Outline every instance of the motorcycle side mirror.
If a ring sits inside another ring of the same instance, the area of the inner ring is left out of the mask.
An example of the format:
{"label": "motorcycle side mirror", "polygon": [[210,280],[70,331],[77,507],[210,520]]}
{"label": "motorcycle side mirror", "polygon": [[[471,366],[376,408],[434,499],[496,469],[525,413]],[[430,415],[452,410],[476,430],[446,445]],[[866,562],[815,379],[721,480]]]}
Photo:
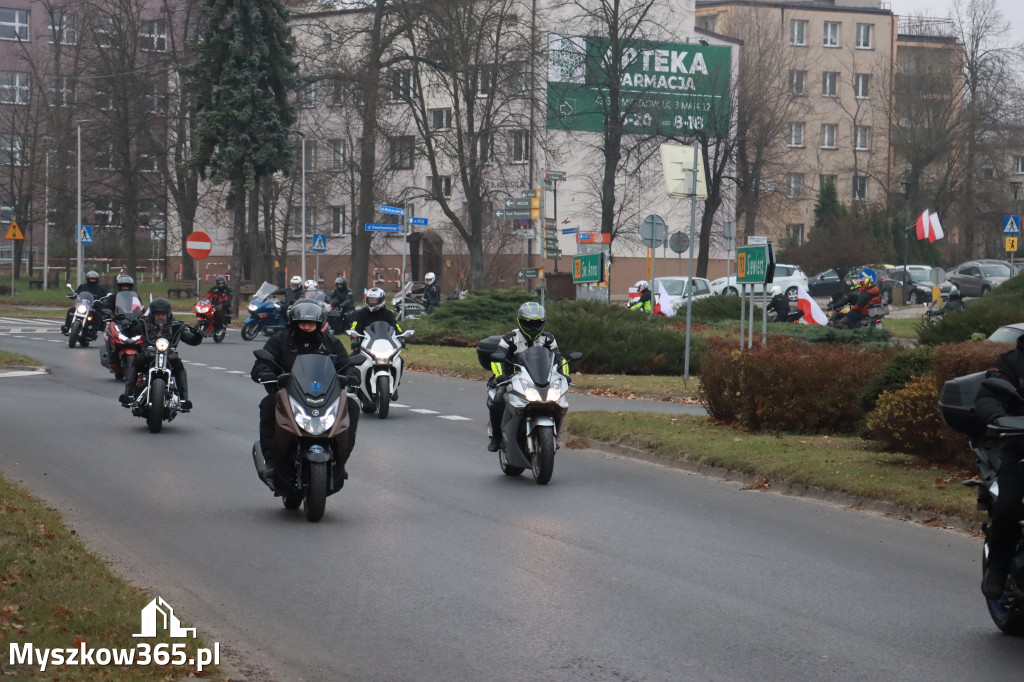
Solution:
{"label": "motorcycle side mirror", "polygon": [[415,331],[415,330],[410,329],[402,333],[400,336],[405,337],[414,335]]}
{"label": "motorcycle side mirror", "polygon": [[569,354],[568,359],[573,361],[581,359],[584,355],[580,352],[573,352]]}
{"label": "motorcycle side mirror", "polygon": [[354,330],[346,330],[346,332],[349,336],[353,338],[356,338],[360,335]]}
{"label": "motorcycle side mirror", "polygon": [[66,287],[71,291],[74,292],[74,288],[72,287],[70,283],[66,283]]}

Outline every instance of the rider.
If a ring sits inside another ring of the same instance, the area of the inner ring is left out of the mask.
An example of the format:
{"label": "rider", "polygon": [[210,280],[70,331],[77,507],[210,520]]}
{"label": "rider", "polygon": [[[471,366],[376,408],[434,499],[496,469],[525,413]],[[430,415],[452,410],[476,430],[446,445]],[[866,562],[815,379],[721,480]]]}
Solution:
{"label": "rider", "polygon": [[651,313],[652,309],[652,294],[647,280],[639,280],[634,285],[634,287],[640,295],[638,299],[629,304],[628,308],[631,310],[639,310],[646,313]]}
{"label": "rider", "polygon": [[318,283],[314,280],[310,279],[303,282],[303,293],[319,290]]}
{"label": "rider", "polygon": [[802,317],[803,311],[797,311],[797,314],[791,317],[789,298],[783,291],[781,287],[777,285],[771,288],[769,293],[772,297],[768,305],[768,308],[775,311],[776,316],[775,321],[780,322],[794,322]]}
{"label": "rider", "polygon": [[[394,327],[400,332],[402,331],[392,311],[386,307],[386,295],[382,288],[374,287],[365,291],[364,296],[364,306],[357,312],[350,328],[361,334],[369,326],[378,321],[384,321]],[[353,351],[357,352],[361,344],[360,337],[355,337],[352,342]]]}
{"label": "rider", "polygon": [[[1020,465],[1023,452],[1019,445],[1009,443],[1002,448],[1002,461],[997,473],[999,492],[992,507],[991,521],[986,531],[989,548],[988,560],[982,584],[982,590],[987,599],[998,599],[1003,595],[1009,571],[1012,552],[1020,536],[1019,520],[1024,516],[1024,468]],[[1024,336],[1017,338],[1016,348],[1000,354],[986,374],[986,378],[999,378],[1008,381],[1020,390],[1024,385]],[[975,401],[975,411],[978,419],[983,423],[990,423],[999,417],[1011,414],[1018,416],[1024,412],[1008,399],[982,385]]]}
{"label": "rider", "polygon": [[[276,365],[261,359],[256,360],[251,371],[251,379],[259,384],[276,380],[279,372],[290,373],[297,356],[315,353],[332,356],[335,368],[339,373],[354,378],[358,383],[358,367],[348,365],[348,356],[342,343],[330,333],[321,331],[326,315],[324,309],[314,301],[298,301],[288,312],[288,327],[276,333],[266,342],[264,349],[273,355]],[[275,412],[276,390],[264,397],[259,406],[260,417],[259,432],[260,442],[268,468],[273,469],[276,453],[275,430]],[[339,462],[343,470],[354,446],[360,410],[359,402],[348,393],[349,437],[347,452],[340,453]],[[347,479],[347,472],[342,478]]]}
{"label": "rider", "polygon": [[[303,287],[303,281],[300,276],[296,275],[289,280],[289,285],[283,292],[285,297],[284,308],[282,312],[286,312],[290,306],[302,296],[304,292]],[[281,293],[279,289],[276,293]]]}
{"label": "rider", "polygon": [[948,295],[948,299],[941,309],[943,312],[947,312],[962,309],[966,307],[960,291],[956,285],[952,286]]}
{"label": "rider", "polygon": [[[119,398],[123,406],[128,407],[132,404],[139,374],[146,369],[153,359],[148,350],[148,344],[155,342],[158,337],[173,338],[180,331],[180,340],[191,346],[199,345],[205,337],[198,330],[184,322],[174,319],[170,301],[165,298],[156,298],[150,304],[147,314],[126,324],[124,332],[128,335],[142,334],[147,345],[147,349],[136,356],[131,367],[126,373],[126,383],[124,391]],[[193,405],[188,396],[187,374],[183,363],[178,356],[168,357],[168,364],[176,382],[181,400],[181,412],[188,412]]]}
{"label": "rider", "polygon": [[847,329],[854,329],[859,325],[860,321],[868,316],[868,310],[869,306],[881,304],[880,290],[874,283],[873,277],[869,275],[865,275],[860,281],[858,288],[856,301],[851,306],[850,312],[845,317],[840,324]]}
{"label": "rider", "polygon": [[[502,336],[498,344],[498,352],[504,352],[508,358],[533,346],[544,346],[553,351],[562,373],[568,378],[569,374],[568,361],[560,355],[554,335],[543,331],[546,321],[545,308],[536,302],[529,302],[521,305],[517,313],[518,328],[511,331]],[[511,361],[492,361],[491,368],[494,376],[489,380],[489,386],[497,388],[494,398],[488,402],[491,429],[488,451],[495,452],[501,448],[501,420],[504,409],[505,382],[510,379],[515,368]]]}
{"label": "rider", "polygon": [[436,283],[436,277],[434,272],[428,272],[424,278],[424,286],[411,290],[410,294],[422,294],[424,299],[424,310],[425,314],[430,314],[439,306],[441,299],[441,292],[439,284]]}
{"label": "rider", "polygon": [[343,276],[339,276],[335,281],[335,288],[332,290],[328,301],[333,308],[340,310],[345,317],[350,317],[354,310],[354,301],[352,293],[348,286],[347,279]]}
{"label": "rider", "polygon": [[205,296],[214,306],[214,324],[217,329],[225,327],[231,322],[230,307],[232,296],[232,290],[228,285],[226,277],[222,275],[218,275],[215,280],[215,285]]}
{"label": "rider", "polygon": [[[94,300],[98,300],[102,298],[107,294],[106,289],[99,284],[99,273],[93,270],[86,272],[86,280],[77,287],[74,294],[69,294],[68,298],[75,298],[79,293],[86,292],[92,294]],[[68,335],[75,306],[73,305],[68,309],[65,323],[62,325],[61,330],[64,335]]]}

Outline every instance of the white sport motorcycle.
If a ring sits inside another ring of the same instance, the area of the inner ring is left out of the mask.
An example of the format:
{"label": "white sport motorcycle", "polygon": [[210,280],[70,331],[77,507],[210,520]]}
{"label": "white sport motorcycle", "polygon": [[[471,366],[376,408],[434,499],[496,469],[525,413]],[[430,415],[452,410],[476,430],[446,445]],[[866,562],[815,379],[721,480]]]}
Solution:
{"label": "white sport motorcycle", "polygon": [[397,399],[398,391],[402,375],[403,363],[400,353],[405,348],[405,338],[414,334],[414,329],[400,333],[386,321],[373,322],[362,334],[351,329],[347,333],[355,340],[360,340],[360,351],[366,356],[366,360],[359,365],[360,379],[358,395],[363,411],[369,413],[376,412],[380,419],[385,419],[388,415],[391,401]]}

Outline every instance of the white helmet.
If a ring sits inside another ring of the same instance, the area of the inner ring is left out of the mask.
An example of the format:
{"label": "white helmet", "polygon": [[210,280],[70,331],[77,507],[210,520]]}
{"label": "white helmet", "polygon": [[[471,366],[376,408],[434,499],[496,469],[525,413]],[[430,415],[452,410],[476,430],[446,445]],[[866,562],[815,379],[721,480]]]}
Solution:
{"label": "white helmet", "polygon": [[434,283],[436,278],[435,274],[433,272],[429,272],[425,275],[424,280],[425,284],[429,285]]}
{"label": "white helmet", "polygon": [[371,311],[376,311],[382,308],[385,304],[385,299],[386,295],[383,289],[378,287],[374,287],[364,291],[364,302],[367,308]]}
{"label": "white helmet", "polygon": [[305,291],[317,290],[318,288],[317,282],[311,279],[304,282],[303,287]]}
{"label": "white helmet", "polygon": [[649,289],[649,282],[646,280],[639,280],[634,284],[634,288],[639,292],[641,292],[646,289]]}
{"label": "white helmet", "polygon": [[302,285],[302,278],[297,275],[290,278],[290,286],[297,287]]}
{"label": "white helmet", "polygon": [[782,293],[782,290],[780,286],[776,285],[771,288],[769,293],[773,297],[778,295]]}

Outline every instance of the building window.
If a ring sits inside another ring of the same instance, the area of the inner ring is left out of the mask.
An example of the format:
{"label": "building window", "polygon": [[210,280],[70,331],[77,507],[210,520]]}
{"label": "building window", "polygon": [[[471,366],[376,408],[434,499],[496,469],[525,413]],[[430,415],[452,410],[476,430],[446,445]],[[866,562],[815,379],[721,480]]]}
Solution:
{"label": "building window", "polygon": [[791,123],[788,143],[790,147],[803,147],[804,143],[804,123],[800,122],[801,123]]}
{"label": "building window", "polygon": [[991,166],[981,167],[980,174],[980,178],[987,180],[993,180],[995,177],[995,170]]}
{"label": "building window", "polygon": [[787,227],[787,234],[788,244],[791,246],[799,246],[803,244],[804,236],[804,224],[789,224]]}
{"label": "building window", "polygon": [[390,151],[389,156],[391,169],[412,169],[413,165],[415,142],[412,136],[389,137]]}
{"label": "building window", "polygon": [[513,132],[513,141],[512,158],[513,162],[524,163],[530,161],[530,142],[529,131],[525,130],[517,130]]}
{"label": "building window", "polygon": [[839,74],[838,72],[829,72],[823,72],[822,83],[822,95],[826,97],[836,97]]}
{"label": "building window", "polygon": [[[301,229],[302,225],[302,204],[290,206],[289,223]],[[315,207],[312,207],[307,204],[305,208],[306,226],[308,230],[314,229],[317,223]]]}
{"label": "building window", "polygon": [[787,197],[792,198],[799,198],[803,195],[804,175],[799,173],[790,173],[786,175],[787,181]]}
{"label": "building window", "polygon": [[16,9],[0,9],[0,40],[6,40],[27,41],[29,38],[29,11]]}
{"label": "building window", "polygon": [[51,44],[76,45],[78,40],[77,31],[77,16],[73,14],[68,14],[60,12],[50,12],[50,22],[48,27],[49,41]]}
{"label": "building window", "polygon": [[855,97],[860,98],[869,98],[870,80],[870,74],[859,73],[855,75],[854,87],[855,85]]}
{"label": "building window", "polygon": [[490,163],[493,159],[493,133],[489,132],[479,132],[476,142],[476,150],[479,164],[483,164]]}
{"label": "building window", "polygon": [[438,197],[451,198],[452,194],[452,180],[451,176],[429,176],[428,181],[432,198],[437,199]]}
{"label": "building window", "polygon": [[141,22],[140,31],[140,39],[139,46],[141,50],[147,51],[166,52],[166,47],[167,36],[166,23],[164,20],[146,20]]}
{"label": "building window", "polygon": [[839,47],[839,32],[840,22],[824,22],[823,31],[823,47]]}
{"label": "building window", "polygon": [[331,170],[339,170],[345,167],[346,161],[346,152],[345,141],[341,139],[330,139],[328,145],[331,156]]}
{"label": "building window", "polygon": [[114,109],[113,94],[105,89],[102,83],[97,83],[93,98],[94,106],[98,109],[105,111],[110,111]]}
{"label": "building window", "polygon": [[29,95],[30,91],[29,82],[29,74],[22,72],[0,72],[0,103],[26,105],[29,103]]}
{"label": "building window", "polygon": [[296,151],[296,158],[299,162],[301,167],[304,152],[304,167],[307,172],[315,171],[318,167],[318,145],[316,141],[307,139],[303,148],[301,141],[298,143]]}
{"label": "building window", "polygon": [[838,176],[836,175],[824,174],[819,176],[819,192],[823,190],[829,183],[834,187],[838,186],[837,185]]}
{"label": "building window", "polygon": [[146,173],[159,172],[159,152],[154,148],[142,148],[139,152],[139,170]]}
{"label": "building window", "polygon": [[99,170],[119,170],[118,159],[112,144],[97,145],[96,153],[95,168]]}
{"label": "building window", "polygon": [[120,213],[121,207],[120,202],[106,198],[100,198],[95,200],[94,205],[94,224],[104,226],[116,226],[120,225],[121,217]]}
{"label": "building window", "polygon": [[837,124],[822,124],[821,129],[821,147],[827,149],[832,149],[836,148],[836,142]]}
{"label": "building window", "polygon": [[1014,156],[1014,174],[1024,174],[1024,156]]}
{"label": "building window", "polygon": [[791,45],[800,46],[806,46],[807,20],[794,20],[796,19],[790,21],[790,32],[789,41]]}
{"label": "building window", "polygon": [[857,150],[870,150],[870,136],[871,128],[868,126],[855,126],[855,131],[854,148]]}
{"label": "building window", "polygon": [[473,90],[477,97],[486,97],[491,93],[493,82],[492,65],[483,65],[476,68],[471,74]]}
{"label": "building window", "polygon": [[344,206],[331,206],[332,226],[332,235],[337,236],[344,235],[346,232],[346,212]]}
{"label": "building window", "polygon": [[861,201],[866,200],[866,194],[867,176],[854,176],[852,186],[852,199]]}
{"label": "building window", "polygon": [[20,166],[25,163],[24,145],[21,135],[7,133],[0,136],[0,165],[7,166]]}
{"label": "building window", "polygon": [[111,47],[113,43],[112,37],[114,32],[114,21],[112,17],[108,15],[103,15],[96,17],[93,21],[93,31],[95,38],[97,47]]}
{"label": "building window", "polygon": [[871,49],[872,47],[873,24],[862,24],[858,23],[856,30],[856,47],[859,49]]}
{"label": "building window", "polygon": [[318,89],[316,84],[307,84],[300,87],[297,94],[297,102],[300,108],[313,108],[317,106],[318,102]]}
{"label": "building window", "polygon": [[413,88],[413,72],[408,69],[393,69],[390,71],[391,81],[391,101],[407,101],[411,99]]}
{"label": "building window", "polygon": [[431,130],[447,130],[451,129],[452,123],[452,108],[439,108],[430,110],[431,126]]}
{"label": "building window", "polygon": [[75,103],[75,82],[72,78],[65,77],[49,76],[47,82],[47,104],[50,106],[57,106],[66,107]]}
{"label": "building window", "polygon": [[802,70],[790,70],[789,75],[790,94],[801,96],[805,94],[805,85],[806,71]]}
{"label": "building window", "polygon": [[510,91],[518,95],[526,95],[531,91],[530,68],[530,64],[525,61],[520,62],[515,62],[511,64],[511,84]]}
{"label": "building window", "polygon": [[144,199],[139,201],[137,207],[139,224],[149,228],[154,231],[154,238],[158,233],[155,228],[161,228],[165,225],[166,219],[166,215],[157,202],[150,199]]}

